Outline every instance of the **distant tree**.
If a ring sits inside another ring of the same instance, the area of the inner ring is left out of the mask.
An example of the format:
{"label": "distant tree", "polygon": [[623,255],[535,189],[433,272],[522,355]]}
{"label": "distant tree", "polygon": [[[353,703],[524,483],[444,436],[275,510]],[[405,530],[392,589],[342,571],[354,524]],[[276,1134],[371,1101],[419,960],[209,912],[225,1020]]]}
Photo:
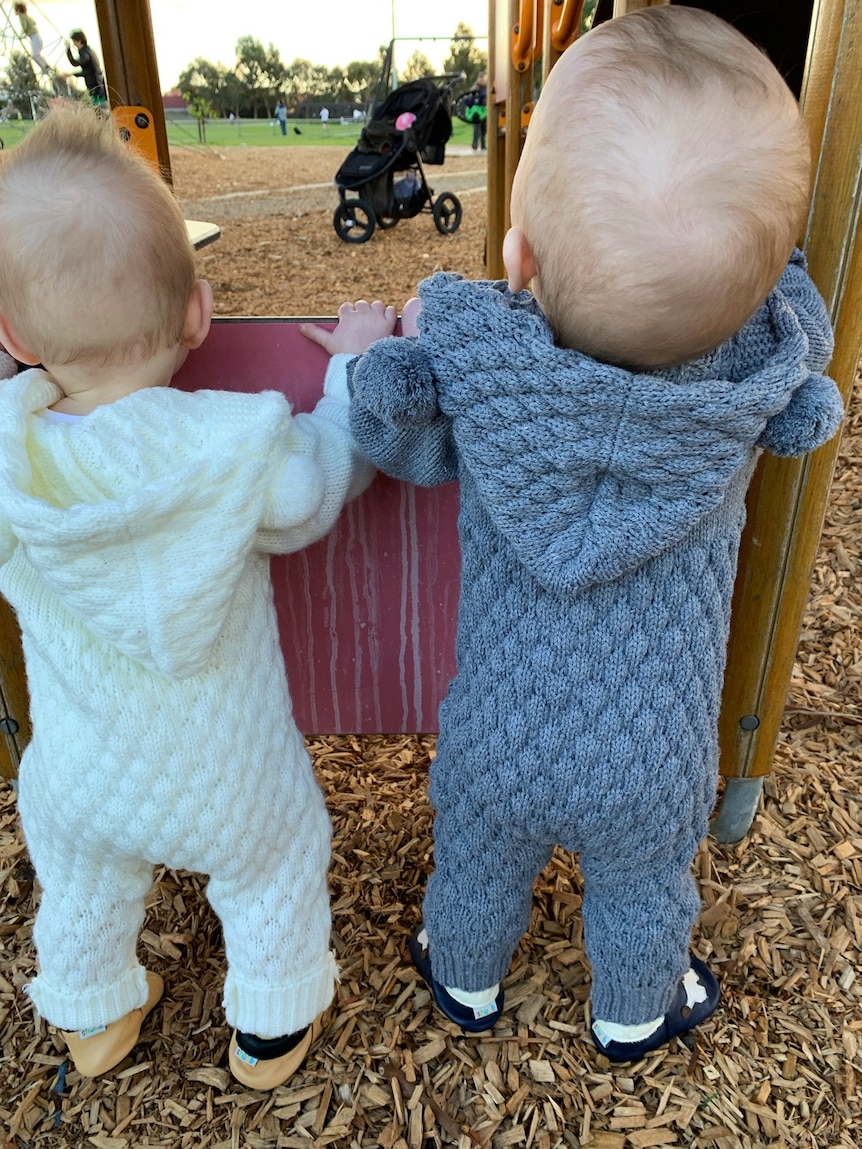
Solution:
{"label": "distant tree", "polygon": [[287,102],[295,104],[305,101],[314,101],[330,95],[330,70],[324,66],[314,64],[309,60],[297,58],[287,67],[286,86],[292,98]]}
{"label": "distant tree", "polygon": [[8,105],[21,116],[28,119],[33,117],[33,100],[42,98],[30,55],[16,50],[12,50],[5,72],[6,84],[8,92]]}
{"label": "distant tree", "polygon": [[399,77],[400,82],[407,82],[425,77],[434,75],[435,71],[429,59],[421,51],[416,50],[409,59]]}
{"label": "distant tree", "polygon": [[[323,102],[347,103],[367,110],[373,98],[382,68],[385,46],[374,61],[353,61],[345,67],[330,68],[299,57],[288,65],[282,61],[279,49],[271,44],[266,48],[252,36],[241,36],[236,45],[237,63],[232,70],[199,57],[187,66],[180,75],[177,85],[190,101],[198,96],[211,106],[213,113],[223,117],[231,112],[257,117],[262,110],[268,118],[278,97],[283,96],[290,107]],[[417,53],[415,63],[418,75],[431,71],[430,64]]]}
{"label": "distant tree", "polygon": [[456,95],[471,88],[480,72],[487,70],[487,53],[476,47],[474,34],[471,27],[459,21],[450,44],[450,53],[443,65],[445,73],[454,73],[463,72],[467,78],[460,84],[453,88],[453,93]]}
{"label": "distant tree", "polygon": [[353,97],[358,98],[364,103],[368,101],[373,94],[381,72],[381,60],[379,56],[375,61],[353,61],[346,66],[345,73],[345,84]]}
{"label": "distant tree", "polygon": [[235,71],[228,69],[223,69],[223,81],[217,98],[213,103],[217,115],[225,119],[232,111],[237,118],[246,110],[247,100],[247,94],[245,85]]}
{"label": "distant tree", "polygon": [[257,110],[262,104],[266,114],[270,115],[267,107],[269,91],[267,68],[267,51],[260,42],[252,36],[241,36],[237,41],[237,75],[245,83],[247,97],[252,106],[252,115],[257,119]]}
{"label": "distant tree", "polygon": [[214,115],[214,108],[201,96],[196,96],[189,92],[184,94],[184,98],[188,101],[190,114],[197,120],[199,142],[205,144],[206,142],[206,120]]}
{"label": "distant tree", "polygon": [[204,100],[218,116],[227,116],[231,110],[238,116],[240,107],[245,101],[245,85],[234,71],[220,64],[214,64],[199,57],[182,72],[177,85],[190,103],[197,98]]}
{"label": "distant tree", "polygon": [[265,71],[271,87],[277,92],[281,90],[287,77],[287,65],[281,60],[280,50],[270,43],[266,51],[265,58]]}

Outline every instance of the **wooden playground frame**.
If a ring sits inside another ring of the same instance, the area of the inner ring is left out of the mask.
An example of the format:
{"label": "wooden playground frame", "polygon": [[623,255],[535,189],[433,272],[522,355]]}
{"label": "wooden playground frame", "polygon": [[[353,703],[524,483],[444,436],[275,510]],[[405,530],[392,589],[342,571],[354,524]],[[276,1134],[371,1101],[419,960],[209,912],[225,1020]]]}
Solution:
{"label": "wooden playground frame", "polygon": [[[740,555],[720,724],[721,768],[727,787],[712,830],[721,841],[735,841],[745,835],[754,814],[764,779],[771,769],[839,443],[837,439],[800,461],[763,456],[749,491],[747,524]],[[815,176],[811,208],[804,237],[810,271],[825,299],[835,329],[836,345],[830,372],[849,403],[862,343],[862,182],[862,6],[855,0],[814,0],[801,102],[812,140]],[[578,32],[584,0],[489,0],[489,87],[487,272],[492,279],[502,276],[500,249],[508,222],[509,192],[535,97],[556,59]],[[170,177],[170,165],[148,0],[95,0],[108,88],[136,143]],[[0,774],[13,777],[29,736],[26,687],[20,641],[12,612],[0,601]],[[648,5],[655,0],[613,0],[613,16]],[[146,112],[146,125],[135,127],[138,111]],[[242,324],[237,322],[235,338],[242,339]]]}

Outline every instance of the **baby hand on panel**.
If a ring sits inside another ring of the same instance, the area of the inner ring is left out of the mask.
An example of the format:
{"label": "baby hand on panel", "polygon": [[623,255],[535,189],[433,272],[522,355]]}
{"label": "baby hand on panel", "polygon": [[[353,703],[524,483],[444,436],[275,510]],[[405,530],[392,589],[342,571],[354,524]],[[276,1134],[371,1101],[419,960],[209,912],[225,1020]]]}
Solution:
{"label": "baby hand on panel", "polygon": [[414,297],[407,301],[403,309],[401,319],[401,326],[402,334],[406,336],[418,336],[419,332],[417,322],[417,318],[422,309],[422,304],[420,298]]}
{"label": "baby hand on panel", "polygon": [[354,303],[344,302],[338,310],[338,325],[331,331],[318,325],[310,324],[300,324],[300,331],[305,336],[322,347],[331,355],[342,353],[360,355],[374,342],[394,333],[396,319],[396,309],[377,300],[370,304],[364,300]]}

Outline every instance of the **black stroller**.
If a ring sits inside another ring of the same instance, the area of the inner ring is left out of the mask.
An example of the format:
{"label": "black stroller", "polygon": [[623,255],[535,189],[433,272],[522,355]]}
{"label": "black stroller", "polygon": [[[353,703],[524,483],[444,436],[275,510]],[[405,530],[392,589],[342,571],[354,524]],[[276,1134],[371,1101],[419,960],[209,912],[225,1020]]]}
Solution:
{"label": "black stroller", "polygon": [[362,243],[369,239],[377,226],[387,229],[426,210],[431,213],[437,230],[443,234],[455,233],[462,219],[462,205],[454,194],[445,191],[436,198],[426,179],[423,164],[438,165],[444,163],[446,143],[452,134],[451,87],[463,79],[463,73],[415,80],[398,87],[373,109],[370,121],[362,130],[358,144],[341,165],[334,179],[341,198],[333,219],[336,232],[345,242]]}

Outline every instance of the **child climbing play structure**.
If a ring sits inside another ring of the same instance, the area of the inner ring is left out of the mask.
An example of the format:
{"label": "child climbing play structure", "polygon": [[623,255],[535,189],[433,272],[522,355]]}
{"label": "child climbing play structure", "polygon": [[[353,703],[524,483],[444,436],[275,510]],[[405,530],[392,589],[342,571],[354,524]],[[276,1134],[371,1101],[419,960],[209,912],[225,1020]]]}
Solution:
{"label": "child climbing play structure", "polygon": [[[458,572],[455,490],[446,487],[422,492],[381,479],[346,513],[333,535],[305,553],[277,561],[274,573],[284,648],[300,727],[308,733],[434,731],[437,705],[455,665],[453,649]],[[747,832],[773,759],[839,443],[837,439],[801,461],[763,456],[749,491],[747,525],[740,556],[720,725],[721,771],[727,784],[712,830],[721,841],[737,841]],[[862,186],[862,6],[854,0],[768,0],[753,15],[744,0],[704,0],[701,6],[733,22],[767,51],[799,95],[812,140],[815,176],[811,209],[802,243],[808,255],[810,272],[826,301],[837,337],[831,373],[849,403],[862,341]],[[489,0],[489,41],[487,270],[489,278],[502,278],[501,243],[508,225],[509,192],[535,99],[556,58],[592,24],[650,4],[645,0]],[[323,361],[296,331],[297,320],[234,319],[219,323],[202,349],[189,359],[178,385],[239,388],[282,387],[300,410],[309,405],[323,378]],[[148,0],[95,0],[111,108],[136,144],[171,177]],[[28,737],[26,681],[14,617],[0,603],[0,773],[13,777]]]}

